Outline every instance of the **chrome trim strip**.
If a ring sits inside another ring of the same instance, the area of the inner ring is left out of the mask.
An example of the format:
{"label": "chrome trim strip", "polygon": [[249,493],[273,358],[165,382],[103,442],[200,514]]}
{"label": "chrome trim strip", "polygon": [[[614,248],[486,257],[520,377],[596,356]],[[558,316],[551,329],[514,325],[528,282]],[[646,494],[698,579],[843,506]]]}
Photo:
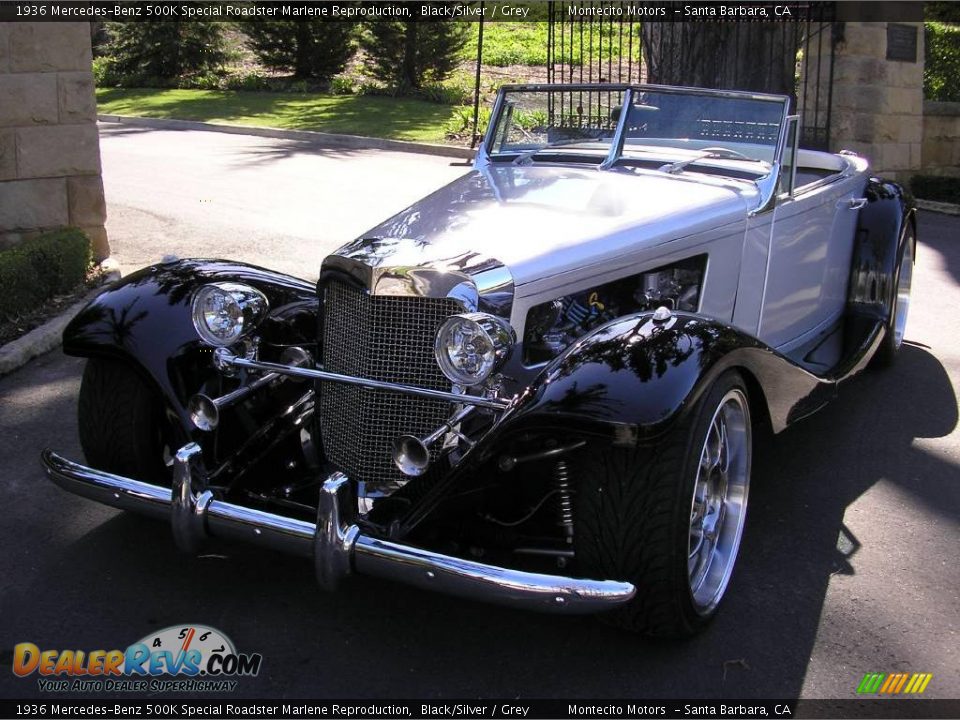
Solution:
{"label": "chrome trim strip", "polygon": [[207,513],[207,526],[211,535],[249,542],[269,547],[282,552],[308,558],[312,557],[313,543],[315,532],[315,524],[221,501],[216,500],[211,503]]}
{"label": "chrome trim strip", "polygon": [[758,202],[756,207],[748,212],[748,217],[753,217],[757,215],[773,209],[776,204],[777,190],[781,169],[780,161],[777,161],[772,164],[770,172],[766,175],[757,179],[755,183],[759,193]]}
{"label": "chrome trim strip", "polygon": [[[355,498],[348,479],[341,473],[333,473],[323,485],[316,524],[289,518],[213,499],[203,504],[191,491],[197,480],[194,470],[199,470],[200,447],[192,443],[177,452],[177,482],[172,490],[86,467],[63,458],[47,448],[40,457],[49,478],[63,489],[105,504],[170,519],[178,545],[184,538],[184,527],[190,526],[189,538],[199,541],[208,534],[242,540],[313,559],[321,585],[332,589],[342,577],[354,571],[470,599],[547,612],[571,614],[603,612],[631,600],[636,588],[628,582],[582,579],[525,572],[483,564],[363,535],[353,522]],[[174,494],[183,496],[176,503]]]}
{"label": "chrome trim strip", "polygon": [[172,490],[101,471],[97,471],[66,459],[47,449],[41,453],[41,461],[50,479],[63,489],[86,498],[121,509],[134,511],[159,519],[169,518]]}
{"label": "chrome trim strip", "polygon": [[361,535],[356,542],[354,564],[358,573],[372,575],[401,582],[425,589],[474,600],[550,612],[573,614],[599,612],[612,609],[630,600],[635,593],[634,585],[625,582],[579,579],[505,569]]}
{"label": "chrome trim strip", "polygon": [[615,164],[621,155],[623,150],[625,138],[625,129],[628,117],[632,104],[633,88],[629,87],[624,92],[621,105],[621,111],[610,150],[606,159],[599,165],[598,169],[603,170],[607,170]]}
{"label": "chrome trim strip", "polygon": [[282,374],[297,377],[348,384],[434,399],[445,400],[455,403],[472,405],[494,410],[506,410],[510,405],[509,401],[496,400],[474,396],[411,386],[340,374],[317,369],[286,366],[281,364],[247,359],[224,352],[219,352],[217,362],[223,365]]}
{"label": "chrome trim strip", "polygon": [[708,95],[718,97],[724,97],[781,102],[790,98],[785,95],[748,91],[726,90],[684,86],[675,86],[635,83],[561,83],[550,84],[544,83],[534,83],[528,84],[519,83],[500,86],[500,91],[504,93],[512,91],[517,92],[550,90],[557,91],[618,91],[630,88],[639,91],[653,91],[667,93]]}
{"label": "chrome trim strip", "polygon": [[496,127],[494,120],[498,120],[503,106],[505,93],[502,87],[498,92],[492,110],[486,133],[483,141],[484,151],[484,165],[489,163],[491,158],[491,149],[495,139],[494,134]]}
{"label": "chrome trim strip", "polygon": [[399,244],[413,244],[415,240],[405,237],[382,237],[365,235],[340,248],[323,260],[322,271],[335,270],[343,273],[354,279],[371,295],[400,296],[455,299],[468,312],[480,310],[509,320],[514,296],[514,282],[510,271],[497,259],[475,252],[462,253],[457,257],[424,259],[424,265],[414,268],[390,265],[391,255]]}
{"label": "chrome trim strip", "polygon": [[509,269],[497,261],[497,266],[473,272],[469,269],[478,294],[477,310],[499,317],[510,322],[515,293],[514,281]]}
{"label": "chrome trim strip", "polygon": [[[789,116],[789,100],[784,106],[784,114],[782,119],[777,143],[774,152],[774,160],[772,164],[770,173],[758,179],[756,183],[759,193],[759,199],[756,207],[747,214],[749,218],[773,209],[777,203],[777,193],[782,165],[783,153],[785,148],[789,122],[791,117],[798,117],[795,138],[799,139],[800,129],[798,116]],[[797,160],[795,152],[794,161],[795,167]]]}
{"label": "chrome trim strip", "polygon": [[359,282],[371,295],[404,296],[439,298],[450,297],[463,283],[472,284],[471,276],[463,270],[451,267],[435,268],[428,264],[416,267],[383,265],[383,252],[389,258],[393,243],[393,238],[361,237],[326,257],[322,265],[322,271],[335,270],[345,273]]}
{"label": "chrome trim strip", "polygon": [[838,171],[837,173],[820,179],[796,189],[793,195],[794,199],[800,198],[810,193],[849,177],[849,175]]}

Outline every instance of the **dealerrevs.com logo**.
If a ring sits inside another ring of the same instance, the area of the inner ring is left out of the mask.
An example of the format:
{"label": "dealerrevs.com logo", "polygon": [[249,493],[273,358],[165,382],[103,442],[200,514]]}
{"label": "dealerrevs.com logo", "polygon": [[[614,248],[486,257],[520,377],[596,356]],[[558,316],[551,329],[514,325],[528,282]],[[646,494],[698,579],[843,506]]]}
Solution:
{"label": "dealerrevs.com logo", "polygon": [[36,674],[40,690],[50,692],[94,692],[233,691],[239,682],[234,678],[257,676],[262,662],[262,655],[258,653],[239,653],[230,639],[218,630],[207,626],[194,624],[173,626],[147,636],[123,650],[42,650],[34,643],[24,642],[14,646],[13,673],[25,679]]}

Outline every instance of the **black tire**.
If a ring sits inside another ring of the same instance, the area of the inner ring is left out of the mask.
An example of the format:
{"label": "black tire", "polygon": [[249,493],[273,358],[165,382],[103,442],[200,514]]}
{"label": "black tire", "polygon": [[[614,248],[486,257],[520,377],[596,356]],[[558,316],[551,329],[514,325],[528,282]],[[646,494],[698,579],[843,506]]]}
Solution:
{"label": "black tire", "polygon": [[86,364],[79,393],[78,412],[80,442],[87,461],[92,467],[127,477],[160,485],[171,485],[172,473],[169,463],[177,448],[187,441],[179,437],[166,417],[164,404],[158,394],[127,364],[100,359],[90,359]]}
{"label": "black tire", "polygon": [[[701,630],[716,613],[716,605],[707,609],[695,607],[688,563],[691,535],[692,501],[704,444],[716,412],[733,393],[745,405],[746,479],[749,487],[751,444],[749,401],[746,385],[737,371],[727,371],[716,380],[681,424],[655,444],[626,448],[609,446],[593,448],[578,463],[579,490],[576,497],[575,551],[579,569],[588,577],[631,581],[638,590],[631,602],[601,617],[604,621],[649,637],[676,638],[691,636]],[[745,514],[747,497],[744,492],[742,507]],[[718,603],[726,587],[725,581],[717,599]],[[741,519],[735,546],[739,546]]]}
{"label": "black tire", "polygon": [[[897,331],[897,325],[899,308],[898,301],[905,262],[909,263],[909,281],[912,285],[916,246],[914,232],[911,225],[907,230],[903,245],[903,251],[899,256],[894,276],[893,296],[891,310],[883,340],[874,356],[874,366],[881,368],[886,368],[893,365],[899,353],[903,338]],[[906,311],[901,311],[904,313],[903,324],[906,324]]]}

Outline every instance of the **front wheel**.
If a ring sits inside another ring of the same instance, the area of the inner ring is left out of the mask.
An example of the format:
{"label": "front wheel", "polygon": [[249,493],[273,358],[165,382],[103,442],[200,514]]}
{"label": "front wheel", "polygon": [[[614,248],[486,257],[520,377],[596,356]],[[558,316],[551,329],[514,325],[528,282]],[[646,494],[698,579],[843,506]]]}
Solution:
{"label": "front wheel", "polygon": [[583,572],[588,576],[631,581],[638,591],[631,602],[604,617],[617,625],[653,637],[684,637],[696,633],[714,616],[728,586],[738,554],[746,516],[752,455],[751,422],[747,388],[740,374],[730,370],[718,378],[685,419],[668,437],[654,444],[627,449],[608,447],[591,451],[580,464],[581,484],[577,499],[576,556]]}
{"label": "front wheel", "polygon": [[81,384],[78,405],[78,421],[81,446],[88,463],[95,468],[123,476],[160,485],[171,485],[173,459],[176,449],[186,442],[184,434],[178,431],[166,415],[165,406],[158,393],[145,382],[129,365],[98,358],[87,360]]}

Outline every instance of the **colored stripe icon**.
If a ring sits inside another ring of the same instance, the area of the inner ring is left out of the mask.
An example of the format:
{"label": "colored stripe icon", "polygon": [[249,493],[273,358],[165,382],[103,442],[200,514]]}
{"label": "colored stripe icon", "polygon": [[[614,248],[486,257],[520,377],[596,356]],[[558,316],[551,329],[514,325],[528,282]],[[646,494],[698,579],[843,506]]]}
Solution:
{"label": "colored stripe icon", "polygon": [[859,694],[919,694],[923,693],[933,676],[929,673],[866,673],[855,691]]}

